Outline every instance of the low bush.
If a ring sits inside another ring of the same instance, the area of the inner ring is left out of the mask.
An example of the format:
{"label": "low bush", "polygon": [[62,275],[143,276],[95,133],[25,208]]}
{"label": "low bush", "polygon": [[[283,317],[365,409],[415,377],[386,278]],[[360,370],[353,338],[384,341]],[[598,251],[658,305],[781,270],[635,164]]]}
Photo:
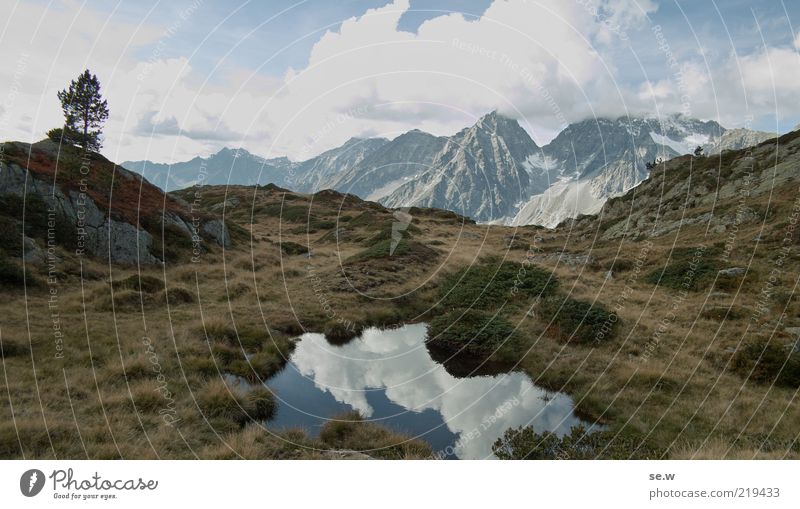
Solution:
{"label": "low bush", "polygon": [[619,325],[619,319],[617,315],[608,311],[599,304],[577,300],[570,297],[546,299],[540,304],[539,309],[542,320],[549,323],[551,331],[558,337],[566,341],[582,344],[589,344],[606,342],[615,336]]}
{"label": "low bush", "polygon": [[126,278],[114,282],[115,289],[121,290],[125,289],[129,290],[140,291],[146,293],[156,293],[164,289],[164,280],[152,276],[140,274],[134,274]]}
{"label": "low bush", "polygon": [[176,306],[182,304],[194,303],[196,301],[194,294],[184,287],[172,287],[160,294],[159,301],[168,302],[170,306]]}
{"label": "low bush", "polygon": [[0,336],[0,358],[8,358],[27,355],[31,352],[30,345],[14,340],[4,338]]}
{"label": "low bush", "polygon": [[252,383],[259,383],[264,381],[271,377],[281,370],[286,365],[286,358],[267,352],[258,352],[245,359],[239,356],[223,365],[222,369],[226,372],[240,376]]}
{"label": "low bush", "polygon": [[280,244],[280,248],[283,253],[290,256],[301,255],[306,255],[309,251],[308,247],[298,243],[290,241],[282,241]]}
{"label": "low bush", "polygon": [[645,278],[648,283],[676,290],[683,290],[698,291],[706,289],[714,279],[721,267],[714,257],[718,252],[718,248],[706,248],[701,246],[694,248],[680,248],[672,251],[668,264],[649,273]]}
{"label": "low bush", "polygon": [[337,320],[331,320],[324,327],[323,332],[327,341],[333,345],[342,345],[347,343],[360,335],[363,331],[362,327],[352,323],[347,323]]}
{"label": "low bush", "polygon": [[113,303],[111,293],[106,294],[98,298],[95,302],[95,306],[99,311],[130,312],[140,311],[145,307],[150,306],[154,301],[153,297],[149,294],[133,290],[125,289],[113,292]]}
{"label": "low bush", "polygon": [[633,432],[598,431],[594,432],[587,431],[583,426],[573,427],[570,432],[560,437],[555,433],[548,431],[537,433],[532,426],[508,429],[492,446],[493,451],[499,459],[510,460],[554,460],[577,459],[654,459],[660,457],[659,451],[647,445],[643,436]]}
{"label": "low bush", "polygon": [[429,261],[437,256],[437,252],[419,242],[404,237],[398,240],[394,240],[390,238],[378,241],[372,244],[364,250],[350,257],[347,262],[362,262],[372,260],[387,259],[410,260],[424,262]]}
{"label": "low bush", "polygon": [[0,287],[13,288],[21,288],[25,286],[37,286],[38,280],[30,270],[23,270],[21,266],[7,257],[3,252],[0,252]]}
{"label": "low bush", "polygon": [[495,309],[507,302],[525,298],[546,297],[553,294],[558,286],[558,282],[552,273],[536,266],[507,261],[501,263],[491,260],[464,268],[444,278],[440,286],[442,305],[449,309],[472,308],[487,310]]}
{"label": "low bush", "polygon": [[773,341],[760,340],[748,344],[737,350],[733,357],[731,370],[753,382],[774,384],[787,387],[796,388],[800,387],[800,353],[792,351]]}
{"label": "low bush", "polygon": [[513,326],[503,318],[488,312],[472,309],[467,311],[459,310],[453,311],[436,317],[431,320],[428,327],[428,341],[432,346],[452,352],[461,352],[470,355],[486,356],[502,350],[512,351],[516,343],[516,339]]}
{"label": "low bush", "polygon": [[289,205],[278,203],[277,203],[264,206],[259,212],[267,216],[279,218],[283,221],[288,222],[307,222],[309,218],[309,207],[304,205]]}

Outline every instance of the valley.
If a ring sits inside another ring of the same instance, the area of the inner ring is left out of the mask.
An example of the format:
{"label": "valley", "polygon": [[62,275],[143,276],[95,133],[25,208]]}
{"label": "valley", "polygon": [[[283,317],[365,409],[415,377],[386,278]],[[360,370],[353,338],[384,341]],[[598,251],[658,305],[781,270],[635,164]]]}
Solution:
{"label": "valley", "polygon": [[775,136],[769,133],[741,128],[726,129],[717,123],[673,115],[662,119],[630,117],[592,119],[570,124],[546,145],[539,146],[519,123],[494,111],[452,136],[437,136],[415,129],[389,140],[384,138],[354,138],[307,161],[295,162],[283,157],[265,159],[241,149],[225,149],[209,157],[169,165],[142,161],[124,161],[121,166],[137,172],[169,192],[195,184],[238,185],[273,184],[296,191],[308,193],[331,189],[396,208],[415,206],[440,208],[455,211],[479,222],[520,226],[533,224],[554,227],[563,221],[580,215],[597,213],[608,198],[619,196],[639,184],[648,174],[647,163],[691,153],[699,146],[708,154],[755,145]]}
{"label": "valley", "polygon": [[[537,186],[535,167],[505,160],[504,170],[475,202],[438,190],[435,174],[398,186],[383,201],[401,210],[325,187],[324,172],[298,192],[260,179],[238,185],[194,185],[167,193],[99,156],[85,164],[51,142],[4,144],[0,188],[4,234],[0,331],[4,375],[0,448],[4,458],[431,458],[457,439],[428,442],[419,427],[370,419],[370,407],[353,399],[377,390],[407,411],[451,416],[444,402],[429,403],[422,385],[393,384],[390,374],[404,367],[439,380],[438,391],[456,398],[453,387],[518,383],[528,392],[506,393],[489,409],[467,416],[480,422],[513,395],[530,405],[514,406],[500,443],[481,443],[474,456],[510,457],[538,442],[543,458],[797,458],[800,307],[796,297],[800,236],[795,230],[800,213],[800,134],[796,131],[754,146],[697,157],[679,154],[643,173],[640,168],[616,168],[621,180],[593,214],[558,221],[558,227],[491,225],[523,198],[493,194],[502,181]],[[353,150],[327,155],[326,168],[366,194],[388,184],[353,176],[352,164],[381,169],[397,158],[416,162],[393,168],[392,181],[417,173],[437,152],[463,164],[448,171],[461,190],[478,184],[473,171],[505,157],[532,162],[526,143],[501,142],[486,132],[516,128],[495,115],[447,140],[409,132],[419,153],[379,141],[353,140]],[[292,374],[293,366],[308,377],[322,377],[313,390],[337,404],[320,426],[293,420],[276,428],[269,423],[297,405],[270,382]],[[379,346],[410,361],[363,374],[352,361]],[[74,230],[56,227],[89,216],[86,253],[76,252]],[[595,179],[609,168],[598,161],[580,169],[574,183]],[[467,436],[471,427],[447,417],[435,425],[454,436]],[[482,146],[476,167],[463,146]],[[331,358],[315,359],[308,344],[327,352]],[[541,418],[543,408],[559,407],[552,420]],[[403,346],[403,330],[418,333]],[[413,197],[414,207],[391,197]],[[358,374],[341,380],[325,373]],[[645,152],[639,156],[645,162],[660,152]],[[94,178],[81,185],[84,170]]]}

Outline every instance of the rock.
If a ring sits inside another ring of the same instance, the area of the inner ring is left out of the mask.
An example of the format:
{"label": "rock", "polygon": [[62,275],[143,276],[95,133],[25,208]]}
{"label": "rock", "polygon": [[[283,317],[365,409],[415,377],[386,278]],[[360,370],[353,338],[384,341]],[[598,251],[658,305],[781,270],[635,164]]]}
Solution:
{"label": "rock", "polygon": [[108,256],[112,262],[134,264],[155,264],[161,261],[151,254],[153,244],[153,238],[147,231],[141,230],[128,223],[109,220],[100,227],[96,229],[94,235],[95,243],[93,247],[87,243],[90,253],[101,257]]}
{"label": "rock", "polygon": [[325,456],[329,457],[330,459],[337,460],[373,460],[374,458],[364,453],[358,451],[348,450],[329,450],[324,452]]}
{"label": "rock", "polygon": [[26,262],[33,263],[43,263],[46,258],[46,252],[38,245],[34,239],[24,236],[23,241],[23,258]]}
{"label": "rock", "polygon": [[162,221],[165,226],[173,226],[179,229],[188,236],[194,238],[198,235],[195,227],[189,221],[185,220],[178,215],[170,212],[168,212],[162,215]]}
{"label": "rock", "polygon": [[217,219],[213,219],[202,225],[202,232],[209,236],[219,245],[225,248],[229,248],[231,245],[231,241],[228,229],[222,220]]}
{"label": "rock", "polygon": [[740,267],[733,267],[731,268],[723,269],[719,271],[719,276],[732,277],[737,277],[745,274],[747,269]]}
{"label": "rock", "polygon": [[732,295],[729,293],[716,291],[709,294],[709,299],[716,299],[714,298],[724,299],[728,298]]}

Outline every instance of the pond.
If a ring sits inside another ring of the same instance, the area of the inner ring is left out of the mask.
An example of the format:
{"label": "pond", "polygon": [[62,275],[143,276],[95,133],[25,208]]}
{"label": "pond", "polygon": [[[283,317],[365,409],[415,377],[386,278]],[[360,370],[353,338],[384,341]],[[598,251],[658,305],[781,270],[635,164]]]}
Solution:
{"label": "pond", "polygon": [[567,395],[544,390],[534,384],[525,373],[513,372],[478,376],[456,377],[434,360],[425,344],[426,324],[411,324],[393,329],[366,329],[361,336],[342,346],[331,346],[322,334],[308,333],[301,336],[287,366],[265,384],[276,394],[278,401],[276,414],[267,424],[272,430],[300,427],[314,437],[328,419],[349,410],[356,410],[366,419],[428,442],[438,458],[470,459],[493,458],[491,445],[507,428],[533,425],[537,432],[548,430],[561,435],[582,422],[573,414],[573,402]]}

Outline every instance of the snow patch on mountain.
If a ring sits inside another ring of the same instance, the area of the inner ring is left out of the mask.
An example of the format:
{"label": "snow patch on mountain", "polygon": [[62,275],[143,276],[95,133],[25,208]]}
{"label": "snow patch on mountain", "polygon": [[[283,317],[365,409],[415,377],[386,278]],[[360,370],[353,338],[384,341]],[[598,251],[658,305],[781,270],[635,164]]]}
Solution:
{"label": "snow patch on mountain", "polygon": [[606,201],[606,197],[599,197],[594,194],[591,180],[585,180],[562,179],[541,194],[533,196],[519,211],[507,224],[514,226],[519,226],[533,224],[541,225],[552,228],[567,218],[575,217],[582,214],[593,214],[599,212]]}

